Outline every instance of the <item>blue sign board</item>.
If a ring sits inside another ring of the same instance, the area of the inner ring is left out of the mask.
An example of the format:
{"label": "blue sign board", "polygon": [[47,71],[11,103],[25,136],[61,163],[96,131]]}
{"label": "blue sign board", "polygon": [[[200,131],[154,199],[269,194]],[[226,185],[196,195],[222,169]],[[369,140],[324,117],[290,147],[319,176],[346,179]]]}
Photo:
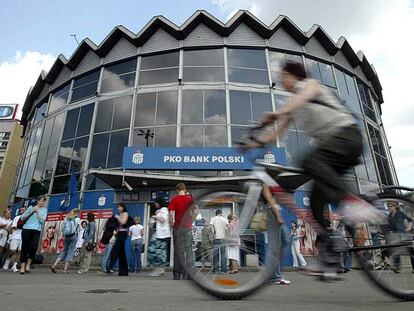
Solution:
{"label": "blue sign board", "polygon": [[133,170],[145,170],[149,169],[160,170],[249,170],[253,167],[255,159],[264,159],[266,162],[284,164],[286,160],[284,148],[267,148],[251,150],[246,153],[242,153],[236,148],[166,148],[168,147],[150,148],[125,147],[123,157],[123,168]]}

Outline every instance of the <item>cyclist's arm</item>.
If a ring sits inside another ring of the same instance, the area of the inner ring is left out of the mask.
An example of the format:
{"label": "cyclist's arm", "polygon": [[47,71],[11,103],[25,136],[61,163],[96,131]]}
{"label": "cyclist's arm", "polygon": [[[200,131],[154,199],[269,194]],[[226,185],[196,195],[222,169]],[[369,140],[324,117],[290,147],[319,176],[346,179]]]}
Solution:
{"label": "cyclist's arm", "polygon": [[292,120],[291,116],[283,114],[278,117],[277,130],[274,130],[261,136],[259,139],[260,143],[267,144],[276,141],[277,137],[281,136],[288,127]]}
{"label": "cyclist's arm", "polygon": [[320,91],[320,85],[316,80],[310,79],[303,80],[306,84],[304,88],[300,90],[290,98],[284,106],[278,111],[279,115],[287,115],[291,114],[300,109],[304,106],[308,104],[318,95]]}

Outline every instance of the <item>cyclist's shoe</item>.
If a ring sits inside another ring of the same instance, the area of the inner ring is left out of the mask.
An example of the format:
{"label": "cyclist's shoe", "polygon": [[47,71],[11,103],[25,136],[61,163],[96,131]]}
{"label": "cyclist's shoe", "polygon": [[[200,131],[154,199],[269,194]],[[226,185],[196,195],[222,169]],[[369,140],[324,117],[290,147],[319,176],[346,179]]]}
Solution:
{"label": "cyclist's shoe", "polygon": [[357,225],[363,223],[369,223],[376,224],[384,220],[386,216],[379,210],[367,202],[353,195],[348,195],[341,203],[341,210],[342,218],[344,222],[350,225]]}
{"label": "cyclist's shoe", "polygon": [[338,275],[337,270],[337,268],[333,266],[327,266],[318,264],[316,265],[309,265],[303,266],[299,268],[299,272],[300,272],[306,275],[319,277],[321,281],[335,281],[342,280],[342,278]]}

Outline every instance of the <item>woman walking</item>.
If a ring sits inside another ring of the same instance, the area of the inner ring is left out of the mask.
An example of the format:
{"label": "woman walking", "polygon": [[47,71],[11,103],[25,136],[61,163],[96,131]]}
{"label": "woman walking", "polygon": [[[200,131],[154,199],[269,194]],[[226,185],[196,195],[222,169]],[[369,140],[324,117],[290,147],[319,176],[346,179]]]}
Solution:
{"label": "woman walking", "polygon": [[85,220],[84,219],[81,223],[81,227],[79,231],[78,238],[76,245],[75,255],[74,260],[75,265],[79,266],[81,258],[80,258],[82,246],[84,241],[83,236],[85,228],[86,229],[88,222]]}
{"label": "woman walking", "polygon": [[240,260],[240,240],[239,225],[236,216],[232,215],[228,215],[227,236],[227,248],[226,246],[227,253],[227,257],[230,261],[230,269],[229,274],[234,274],[238,273],[238,263]]}
{"label": "woman walking", "polygon": [[128,234],[128,223],[129,215],[125,206],[122,202],[118,206],[119,215],[114,216],[116,217],[118,223],[115,243],[113,246],[110,257],[110,261],[109,263],[107,272],[110,273],[115,264],[118,259],[119,265],[118,276],[128,276],[128,263],[125,248],[125,242],[127,238]]}
{"label": "woman walking", "polygon": [[50,268],[53,273],[57,273],[57,267],[60,261],[64,261],[63,273],[66,274],[68,273],[68,268],[74,257],[80,229],[79,209],[75,208],[68,214],[63,224],[62,230],[64,237],[64,249],[62,253],[58,257],[55,262]]}
{"label": "woman walking", "polygon": [[141,272],[141,265],[142,267],[141,260],[142,249],[143,233],[144,232],[140,217],[135,217],[134,220],[135,224],[129,228],[129,234],[131,237],[131,249],[130,268],[130,272],[134,272],[138,273]]}
{"label": "woman walking", "polygon": [[96,244],[95,243],[95,237],[96,231],[95,216],[93,212],[88,212],[87,217],[88,224],[83,234],[83,243],[81,251],[80,259],[81,265],[78,271],[79,274],[88,272],[90,268],[91,262],[92,252],[95,248]]}
{"label": "woman walking", "polygon": [[20,270],[20,274],[30,273],[31,263],[35,257],[38,246],[41,231],[47,215],[46,202],[46,196],[42,195],[37,198],[37,205],[33,207],[32,206],[28,208],[21,218],[22,221],[25,221],[22,232],[22,248],[20,260],[21,266]]}
{"label": "woman walking", "polygon": [[297,268],[298,266],[298,259],[301,266],[306,266],[306,262],[300,250],[300,240],[299,242],[300,234],[300,229],[299,229],[297,224],[295,221],[291,221],[291,238],[292,242],[291,246],[291,250],[293,258],[293,267]]}

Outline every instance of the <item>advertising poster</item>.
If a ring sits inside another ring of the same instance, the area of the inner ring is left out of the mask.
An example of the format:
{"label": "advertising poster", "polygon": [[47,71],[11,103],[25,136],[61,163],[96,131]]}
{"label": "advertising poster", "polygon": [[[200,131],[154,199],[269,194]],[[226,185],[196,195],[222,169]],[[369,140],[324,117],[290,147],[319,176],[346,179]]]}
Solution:
{"label": "advertising poster", "polygon": [[[49,213],[46,218],[45,225],[42,236],[41,245],[41,253],[60,253],[59,249],[63,250],[63,242],[61,234],[60,235],[61,230],[62,218],[67,215],[60,212],[54,213]],[[62,239],[61,243],[58,242]],[[60,248],[59,244],[62,244]]]}
{"label": "advertising poster", "polygon": [[97,227],[96,233],[95,240],[97,244],[97,248],[95,249],[93,253],[95,254],[99,254],[104,252],[105,246],[100,242],[104,229],[107,219],[111,217],[112,215],[112,209],[105,209],[101,210],[85,210],[81,212],[81,220],[86,220],[88,212],[93,212],[95,215],[96,229]]}

